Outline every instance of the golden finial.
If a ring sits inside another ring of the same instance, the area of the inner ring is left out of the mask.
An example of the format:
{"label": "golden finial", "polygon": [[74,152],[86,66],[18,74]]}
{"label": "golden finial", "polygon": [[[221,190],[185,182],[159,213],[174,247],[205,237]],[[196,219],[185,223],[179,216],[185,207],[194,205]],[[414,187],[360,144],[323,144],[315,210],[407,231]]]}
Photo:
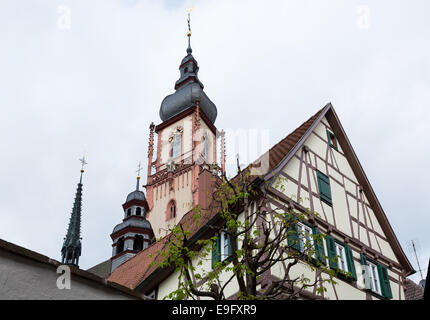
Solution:
{"label": "golden finial", "polygon": [[188,14],[188,21],[187,19],[188,25],[188,29],[187,36],[190,37],[192,33],[191,34],[190,19],[190,15],[191,11],[195,10],[194,9],[194,6],[193,6],[187,10]]}

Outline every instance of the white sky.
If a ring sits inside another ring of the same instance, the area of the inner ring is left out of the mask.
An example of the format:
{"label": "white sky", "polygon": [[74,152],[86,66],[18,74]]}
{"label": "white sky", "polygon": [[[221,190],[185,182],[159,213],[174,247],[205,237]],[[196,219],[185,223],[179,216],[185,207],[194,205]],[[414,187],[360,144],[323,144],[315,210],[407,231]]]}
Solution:
{"label": "white sky", "polygon": [[[186,9],[195,6],[192,16],[192,49],[200,67],[199,77],[218,109],[217,128],[222,129],[269,130],[272,145],[289,133],[327,103],[332,102],[399,240],[416,269],[416,260],[408,246],[411,239],[418,242],[420,263],[425,273],[430,254],[428,185],[430,96],[430,80],[429,3],[425,1],[284,0],[276,1],[226,1],[62,0],[15,1],[3,0],[0,4],[0,108],[1,112],[0,139],[0,238],[17,244],[59,260],[79,176],[79,159],[85,150],[89,164],[84,177],[81,268],[88,268],[112,256],[110,232],[122,219],[122,203],[135,186],[135,169],[140,160],[146,168],[149,122],[161,123],[158,113],[162,99],[173,91],[174,82],[179,78],[179,63],[186,53]],[[61,20],[70,9],[70,22]]]}

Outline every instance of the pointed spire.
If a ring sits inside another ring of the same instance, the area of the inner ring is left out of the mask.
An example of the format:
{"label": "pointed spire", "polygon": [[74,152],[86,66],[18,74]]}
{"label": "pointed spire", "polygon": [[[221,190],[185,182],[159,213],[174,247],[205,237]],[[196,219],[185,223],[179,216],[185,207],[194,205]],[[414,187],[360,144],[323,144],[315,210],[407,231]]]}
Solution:
{"label": "pointed spire", "polygon": [[84,171],[83,167],[87,164],[85,156],[81,159],[78,159],[81,161],[82,165],[80,172],[80,178],[75,196],[74,203],[68,227],[66,236],[64,240],[61,252],[62,256],[62,263],[70,265],[75,265],[77,268],[79,263],[79,258],[81,254],[81,239],[80,235],[81,229],[81,219],[82,197],[82,178]]}

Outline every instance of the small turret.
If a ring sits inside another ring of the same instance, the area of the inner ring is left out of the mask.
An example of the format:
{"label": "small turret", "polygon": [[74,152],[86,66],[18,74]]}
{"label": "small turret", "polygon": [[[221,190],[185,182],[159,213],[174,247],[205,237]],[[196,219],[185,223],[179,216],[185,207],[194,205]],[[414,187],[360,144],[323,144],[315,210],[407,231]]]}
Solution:
{"label": "small turret", "polygon": [[111,237],[113,241],[112,262],[112,267],[111,272],[124,262],[128,260],[139,252],[147,248],[152,242],[154,238],[154,234],[150,223],[146,218],[147,213],[149,210],[148,204],[144,193],[139,188],[141,166],[139,162],[138,176],[136,178],[136,189],[127,195],[126,201],[123,205],[124,217],[122,222],[114,227]]}

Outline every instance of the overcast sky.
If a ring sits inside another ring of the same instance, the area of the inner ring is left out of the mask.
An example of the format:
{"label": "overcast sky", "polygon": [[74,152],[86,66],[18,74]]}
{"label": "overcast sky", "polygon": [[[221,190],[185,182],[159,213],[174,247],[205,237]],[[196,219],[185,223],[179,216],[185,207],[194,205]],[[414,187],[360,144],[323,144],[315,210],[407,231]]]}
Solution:
{"label": "overcast sky", "polygon": [[[226,1],[62,0],[45,0],[31,1],[1,0],[0,5],[0,106],[1,114],[0,137],[0,238],[17,244],[59,260],[79,176],[79,159],[85,150],[88,163],[84,177],[82,230],[83,244],[80,266],[85,269],[111,257],[111,231],[123,219],[122,203],[135,186],[135,170],[139,160],[146,167],[149,127],[150,122],[160,123],[159,109],[162,99],[173,91],[174,83],[179,77],[178,67],[186,52],[186,9],[194,5],[192,16],[192,49],[200,67],[199,77],[218,109],[217,128],[222,129],[269,130],[271,145],[283,138],[327,103],[332,103],[403,248],[417,270],[416,260],[408,245],[409,240],[417,241],[421,266],[425,273],[430,253],[430,208],[428,197],[430,150],[429,122],[430,116],[430,25],[428,1],[354,1],[334,0]],[[419,281],[419,274],[412,278]]]}

